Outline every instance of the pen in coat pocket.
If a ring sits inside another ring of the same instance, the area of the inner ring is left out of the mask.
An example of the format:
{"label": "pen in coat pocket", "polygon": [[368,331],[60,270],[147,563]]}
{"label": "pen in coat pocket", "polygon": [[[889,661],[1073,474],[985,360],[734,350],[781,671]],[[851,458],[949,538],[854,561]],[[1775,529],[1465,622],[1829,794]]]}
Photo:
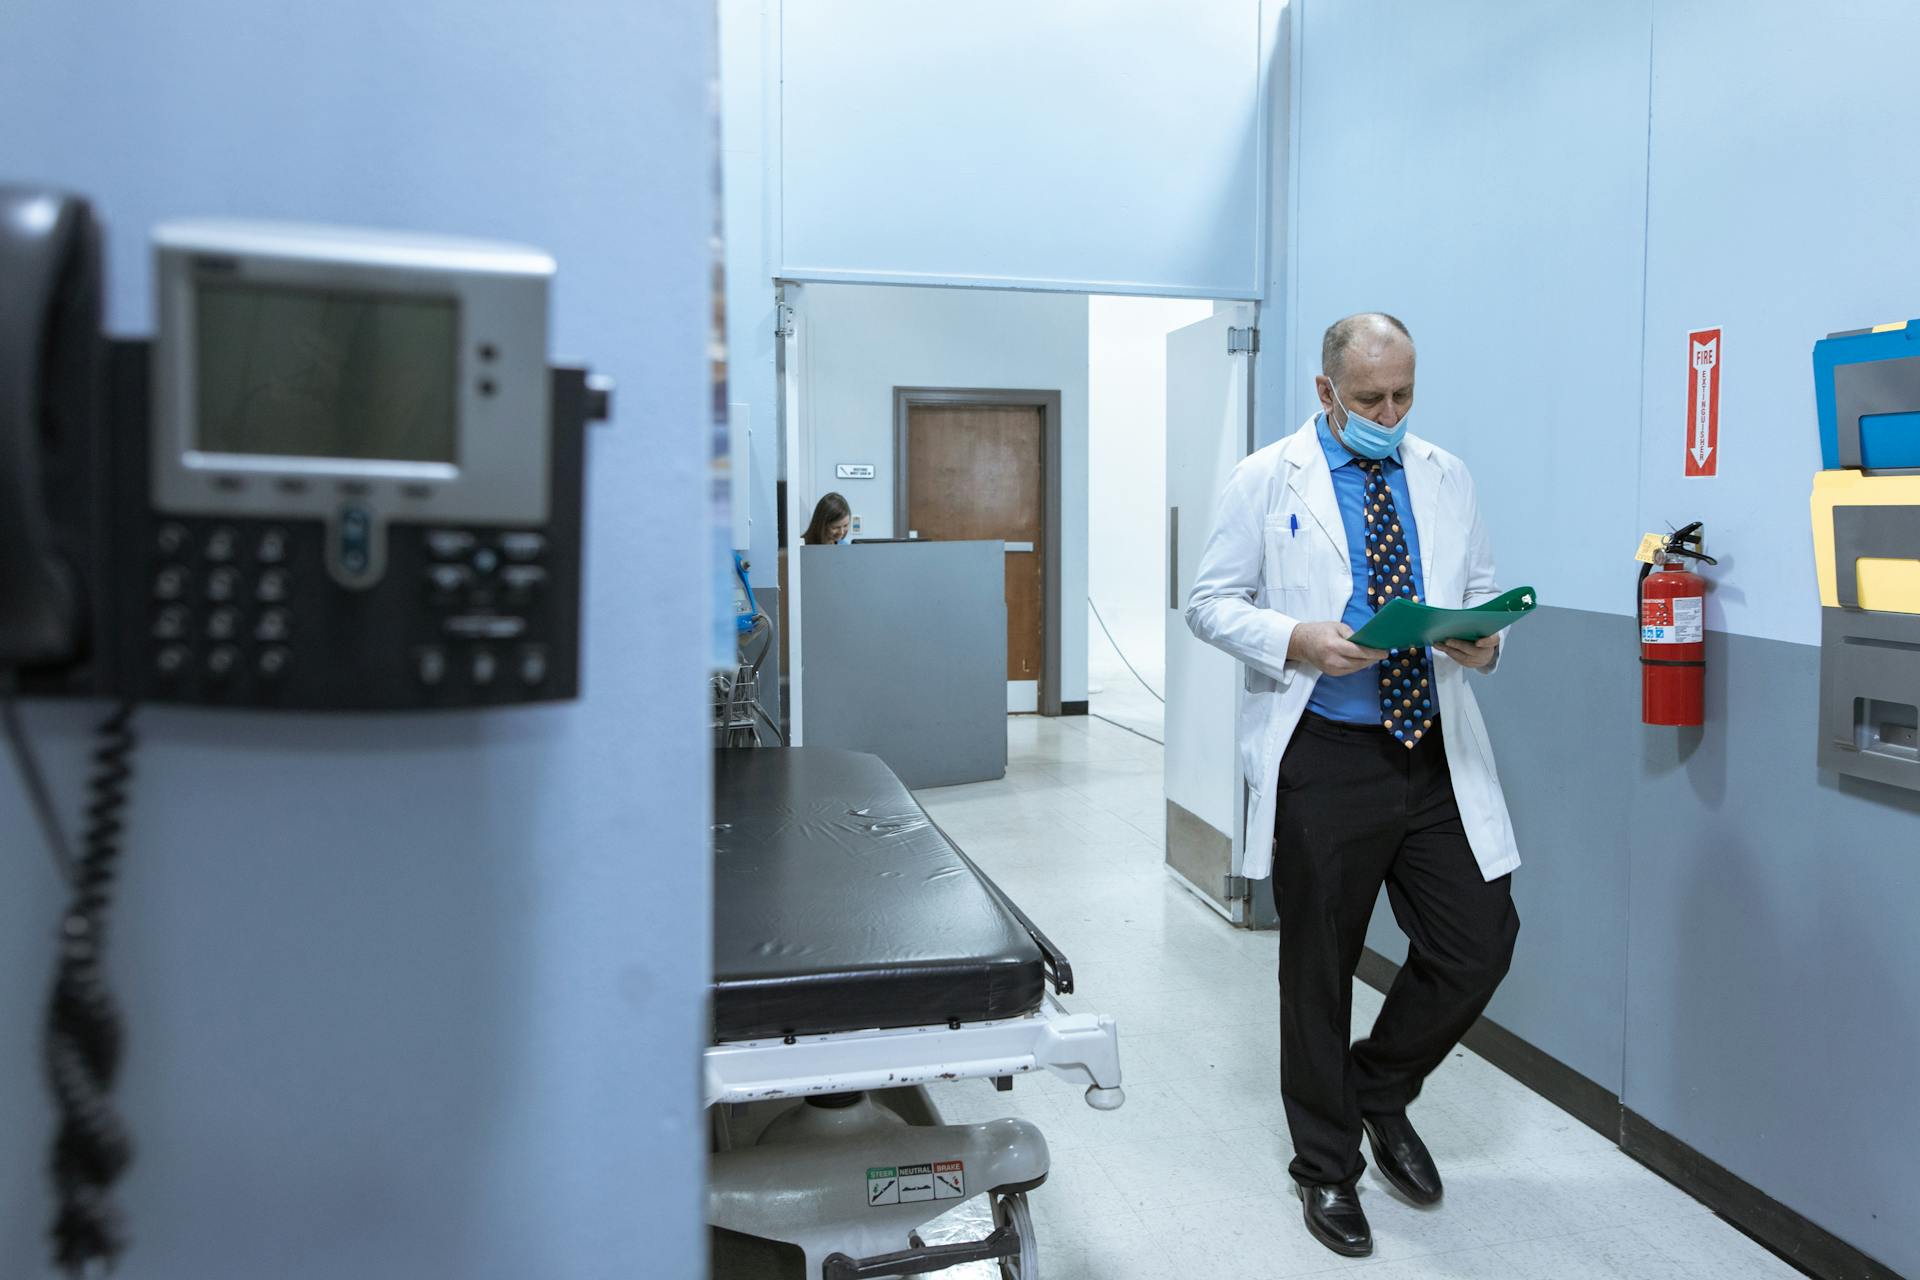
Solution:
{"label": "pen in coat pocket", "polygon": [[1290,532],[1290,536],[1297,537],[1298,523],[1297,514],[1289,514]]}

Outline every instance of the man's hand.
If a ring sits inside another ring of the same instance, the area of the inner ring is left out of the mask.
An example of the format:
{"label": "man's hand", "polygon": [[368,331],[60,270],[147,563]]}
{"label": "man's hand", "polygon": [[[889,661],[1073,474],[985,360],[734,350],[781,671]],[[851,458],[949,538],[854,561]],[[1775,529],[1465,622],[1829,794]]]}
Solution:
{"label": "man's hand", "polygon": [[1475,641],[1453,640],[1443,641],[1438,647],[1462,666],[1472,669],[1482,669],[1491,663],[1498,652],[1499,639],[1498,634]]}
{"label": "man's hand", "polygon": [[1307,663],[1330,676],[1346,676],[1362,670],[1385,659],[1389,655],[1384,651],[1356,646],[1348,638],[1354,633],[1352,628],[1341,622],[1298,623],[1291,634],[1287,658]]}

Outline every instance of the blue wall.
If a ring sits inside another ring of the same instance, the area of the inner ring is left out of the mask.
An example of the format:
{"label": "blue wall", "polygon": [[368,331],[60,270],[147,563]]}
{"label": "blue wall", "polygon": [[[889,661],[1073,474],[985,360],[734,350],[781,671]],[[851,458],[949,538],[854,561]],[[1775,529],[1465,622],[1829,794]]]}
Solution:
{"label": "blue wall", "polygon": [[[1814,767],[1818,611],[1805,500],[1818,462],[1808,352],[1828,330],[1920,315],[1920,265],[1907,244],[1920,209],[1920,155],[1885,87],[1904,82],[1920,33],[1920,9],[1887,2],[1812,9],[1783,2],[1405,6],[1368,0],[1295,0],[1296,135],[1292,422],[1306,415],[1321,329],[1341,313],[1380,306],[1408,320],[1423,356],[1414,429],[1463,454],[1474,470],[1505,581],[1534,583],[1550,608],[1518,631],[1500,672],[1479,686],[1527,863],[1514,881],[1524,926],[1514,969],[1490,1016],[1620,1095],[1633,1110],[1899,1272],[1920,1273],[1920,1241],[1911,1230],[1909,1148],[1920,1112],[1907,1080],[1920,1050],[1920,945],[1910,923],[1920,894],[1920,802],[1906,793],[1837,779]],[[1630,593],[1638,533],[1699,518],[1722,565],[1710,573],[1708,726],[1692,733],[1640,727]],[[1726,331],[1720,476],[1682,478],[1685,332],[1718,324]],[[1371,936],[1390,955],[1403,945],[1383,912]]]}
{"label": "blue wall", "polygon": [[[140,1153],[124,1190],[134,1247],[123,1274],[133,1279],[699,1275],[704,1246],[696,1076],[709,952],[709,878],[702,687],[706,667],[709,240],[715,157],[709,115],[714,16],[708,4],[338,3],[323,10],[182,0],[163,6],[24,0],[0,11],[0,173],[90,192],[111,226],[112,324],[125,333],[149,328],[145,230],[164,216],[211,214],[328,220],[519,239],[556,254],[555,356],[586,359],[618,379],[617,421],[591,438],[585,699],[562,708],[420,718],[257,716],[148,710],[111,966],[130,1026],[123,1101]],[[0,775],[0,1274],[34,1275],[49,1210],[40,1175],[48,1123],[35,1046],[59,897],[10,769]],[[29,719],[73,812],[87,713],[39,705]]]}

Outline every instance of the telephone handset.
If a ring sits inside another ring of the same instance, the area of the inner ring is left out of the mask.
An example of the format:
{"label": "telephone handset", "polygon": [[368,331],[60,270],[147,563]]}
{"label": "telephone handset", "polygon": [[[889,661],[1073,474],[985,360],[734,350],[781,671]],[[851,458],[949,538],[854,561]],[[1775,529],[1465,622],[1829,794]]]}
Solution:
{"label": "telephone handset", "polygon": [[577,697],[585,425],[606,416],[606,392],[580,368],[549,368],[546,357],[551,258],[524,247],[441,237],[276,223],[202,221],[165,224],[153,233],[156,333],[152,341],[102,338],[100,233],[86,201],[62,194],[0,186],[0,577],[0,672],[14,672],[22,690],[249,708],[418,710],[548,701]]}
{"label": "telephone handset", "polygon": [[86,202],[74,196],[0,185],[0,392],[0,671],[85,657],[94,604],[85,598],[91,581],[84,562],[97,542],[97,403],[100,387],[100,231]]}

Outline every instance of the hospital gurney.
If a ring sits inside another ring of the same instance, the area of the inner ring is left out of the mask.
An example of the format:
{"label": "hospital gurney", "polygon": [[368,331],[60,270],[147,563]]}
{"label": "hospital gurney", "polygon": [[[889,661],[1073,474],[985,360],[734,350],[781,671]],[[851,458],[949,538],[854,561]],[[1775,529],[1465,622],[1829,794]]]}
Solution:
{"label": "hospital gurney", "polygon": [[[977,1125],[943,1125],[925,1086],[929,1081],[982,1078],[1006,1090],[1015,1076],[1043,1069],[1086,1086],[1089,1105],[1105,1110],[1122,1105],[1116,1027],[1109,1016],[1068,1013],[1053,996],[1072,992],[1071,966],[1034,925],[937,827],[877,757],[825,748],[723,750],[716,755],[714,1044],[705,1053],[705,1098],[715,1124],[707,1220],[717,1231],[715,1261],[730,1240],[780,1241],[802,1255],[807,1280],[846,1280],[934,1272],[965,1262],[998,1259],[1003,1276],[1032,1280],[1038,1255],[1025,1195],[1045,1181],[1051,1164],[1045,1138],[1032,1122],[1007,1118]],[[926,1245],[918,1233],[926,1224],[978,1195],[990,1196],[994,1229],[983,1241]]]}

